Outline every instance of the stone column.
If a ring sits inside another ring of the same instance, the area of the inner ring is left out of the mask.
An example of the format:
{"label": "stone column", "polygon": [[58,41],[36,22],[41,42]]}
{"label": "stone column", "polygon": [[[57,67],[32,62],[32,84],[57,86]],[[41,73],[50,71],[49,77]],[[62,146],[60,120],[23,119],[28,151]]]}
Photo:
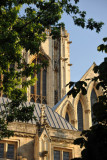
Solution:
{"label": "stone column", "polygon": [[48,154],[47,158],[48,160],[52,159],[53,160],[53,153],[52,155],[53,147],[51,145],[51,141],[49,141],[48,144]]}
{"label": "stone column", "polygon": [[[44,151],[47,151],[47,145],[45,140],[44,143]],[[47,160],[47,154],[44,158],[44,160]]]}
{"label": "stone column", "polygon": [[[39,154],[41,154],[42,150],[42,140],[39,140]],[[42,159],[39,155],[39,160],[43,160]]]}
{"label": "stone column", "polygon": [[74,127],[78,129],[77,120],[75,119],[70,121],[72,122],[71,123],[73,126]]}
{"label": "stone column", "polygon": [[38,132],[37,132],[35,137],[34,146],[34,160],[39,160],[39,141]]}
{"label": "stone column", "polygon": [[85,110],[85,121],[84,125],[85,123],[84,128],[85,130],[89,129],[91,125],[91,120],[90,113],[91,113],[90,109],[86,109],[88,110]]}

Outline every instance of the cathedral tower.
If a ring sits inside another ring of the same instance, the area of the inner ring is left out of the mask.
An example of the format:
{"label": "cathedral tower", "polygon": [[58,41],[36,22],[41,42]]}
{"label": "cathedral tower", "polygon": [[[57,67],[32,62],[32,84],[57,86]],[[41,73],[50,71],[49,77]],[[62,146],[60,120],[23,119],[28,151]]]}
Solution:
{"label": "cathedral tower", "polygon": [[[30,101],[38,103],[46,104],[51,107],[52,107],[67,93],[68,89],[68,87],[65,87],[66,85],[70,80],[70,61],[69,44],[71,43],[69,40],[69,35],[65,29],[61,29],[61,34],[60,38],[54,40],[53,41],[52,36],[49,35],[50,30],[46,30],[47,36],[47,40],[41,45],[40,52],[44,57],[46,59],[49,61],[49,66],[45,69],[41,69],[40,74],[39,72],[37,76],[38,80],[35,83],[35,85],[30,87],[27,94],[28,96],[28,101]],[[28,54],[26,60],[27,58],[28,63],[31,63],[32,61],[36,63],[36,55],[30,56]]]}

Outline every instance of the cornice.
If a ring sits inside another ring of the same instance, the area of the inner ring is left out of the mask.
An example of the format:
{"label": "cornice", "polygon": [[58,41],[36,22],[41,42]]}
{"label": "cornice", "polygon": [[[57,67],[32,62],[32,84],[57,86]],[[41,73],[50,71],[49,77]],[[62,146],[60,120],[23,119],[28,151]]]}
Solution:
{"label": "cornice", "polygon": [[19,137],[34,138],[35,136],[35,134],[32,134],[28,133],[30,134],[26,133],[14,132],[14,136]]}
{"label": "cornice", "polygon": [[59,138],[55,137],[51,137],[51,142],[56,142],[60,143],[58,142],[63,143],[70,143],[70,144],[74,142],[74,139],[67,139],[61,138],[57,137]]}

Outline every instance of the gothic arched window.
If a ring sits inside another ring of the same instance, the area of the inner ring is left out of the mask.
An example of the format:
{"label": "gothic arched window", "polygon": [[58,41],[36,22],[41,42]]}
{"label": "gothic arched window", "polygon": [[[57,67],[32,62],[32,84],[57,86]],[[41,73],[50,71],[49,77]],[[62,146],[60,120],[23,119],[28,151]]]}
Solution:
{"label": "gothic arched window", "polygon": [[83,130],[83,111],[82,106],[80,100],[77,107],[77,112],[78,126],[78,130],[81,131]]}
{"label": "gothic arched window", "polygon": [[[93,105],[98,101],[97,96],[94,89],[93,89],[91,93],[91,117],[93,120],[94,115],[93,114]],[[93,121],[92,119],[92,125],[94,124]]]}
{"label": "gothic arched window", "polygon": [[69,117],[68,112],[66,112],[65,118],[69,123]]}
{"label": "gothic arched window", "polygon": [[[46,104],[47,103],[46,98],[46,84],[47,78],[46,80],[47,73],[47,69],[45,68],[41,68],[41,69],[38,73],[34,73],[34,76],[38,77],[37,78],[37,82],[36,80],[35,85],[30,87],[30,101],[33,102]],[[33,63],[40,64],[41,62],[42,61],[38,58],[37,58],[35,59],[34,59]],[[45,58],[44,55],[43,58]]]}

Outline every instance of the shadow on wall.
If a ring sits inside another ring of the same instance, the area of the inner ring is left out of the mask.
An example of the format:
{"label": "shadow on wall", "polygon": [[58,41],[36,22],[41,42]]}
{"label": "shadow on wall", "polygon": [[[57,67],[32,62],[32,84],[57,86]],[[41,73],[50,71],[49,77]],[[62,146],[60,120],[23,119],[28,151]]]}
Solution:
{"label": "shadow on wall", "polygon": [[24,145],[19,147],[18,150],[18,155],[19,159],[17,160],[34,160],[34,140],[33,140],[28,143],[24,144]]}

